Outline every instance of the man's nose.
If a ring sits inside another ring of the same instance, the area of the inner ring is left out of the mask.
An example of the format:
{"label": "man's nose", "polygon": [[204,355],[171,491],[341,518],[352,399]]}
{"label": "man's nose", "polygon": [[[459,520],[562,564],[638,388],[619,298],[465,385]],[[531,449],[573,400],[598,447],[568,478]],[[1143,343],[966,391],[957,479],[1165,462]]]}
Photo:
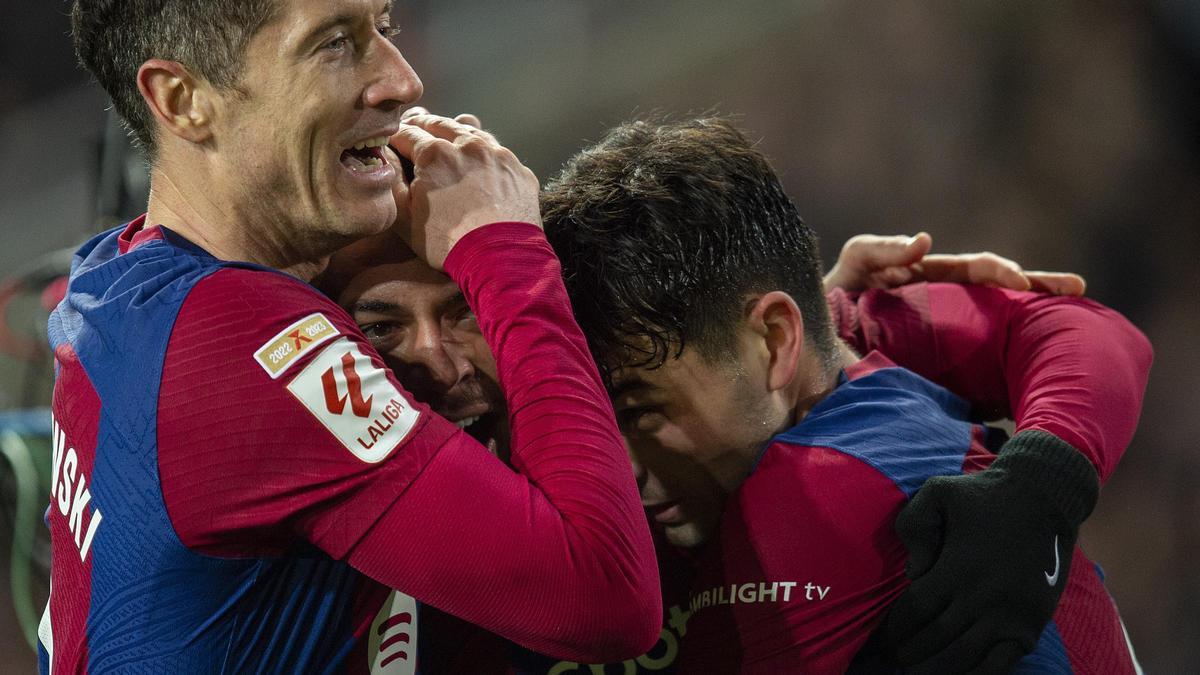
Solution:
{"label": "man's nose", "polygon": [[396,46],[380,34],[372,52],[371,66],[373,79],[364,92],[364,103],[368,106],[374,108],[394,109],[417,102],[423,94],[423,83]]}
{"label": "man's nose", "polygon": [[444,392],[451,389],[474,373],[474,367],[457,343],[445,339],[441,331],[433,326],[426,325],[418,328],[411,352],[405,360],[412,364],[421,366],[427,373],[432,383]]}

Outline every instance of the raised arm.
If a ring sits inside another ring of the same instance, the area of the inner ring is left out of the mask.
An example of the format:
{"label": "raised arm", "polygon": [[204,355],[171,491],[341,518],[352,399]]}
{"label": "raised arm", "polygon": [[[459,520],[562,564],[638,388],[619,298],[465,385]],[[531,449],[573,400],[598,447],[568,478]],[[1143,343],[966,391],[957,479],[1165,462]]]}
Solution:
{"label": "raised arm", "polygon": [[[990,654],[991,662],[1009,666],[1030,649],[1054,611],[1067,579],[1046,585],[1042,572],[1053,569],[1058,555],[1068,565],[1078,530],[1095,505],[1100,481],[1110,476],[1136,428],[1152,356],[1149,341],[1120,314],[1086,299],[953,284],[915,284],[889,290],[871,290],[859,294],[831,293],[830,300],[842,337],[859,350],[878,349],[896,361],[966,397],[984,417],[1013,416],[1017,430],[991,468],[968,476],[930,479],[897,519],[897,530],[910,553],[906,574],[915,582],[894,605],[884,628],[900,664],[924,667],[931,672],[953,670],[966,654]],[[1025,567],[1005,562],[1016,559],[1043,561],[1043,566]]]}
{"label": "raised arm", "polygon": [[459,282],[495,355],[511,414],[514,473],[465,434],[457,433],[377,524],[349,553],[350,563],[377,579],[541,653],[586,662],[617,660],[642,654],[658,636],[661,609],[655,558],[630,467],[604,389],[571,314],[555,258],[539,229],[529,224],[497,224],[467,236],[447,259],[446,270]]}
{"label": "raised arm", "polygon": [[969,400],[984,417],[1013,417],[1018,431],[1041,429],[1058,437],[1089,457],[1103,481],[1110,476],[1136,428],[1153,352],[1145,336],[1117,312],[1086,299],[953,284],[914,284],[893,289],[848,294],[836,289],[829,298],[841,336],[859,351],[878,349],[898,363],[931,379]]}

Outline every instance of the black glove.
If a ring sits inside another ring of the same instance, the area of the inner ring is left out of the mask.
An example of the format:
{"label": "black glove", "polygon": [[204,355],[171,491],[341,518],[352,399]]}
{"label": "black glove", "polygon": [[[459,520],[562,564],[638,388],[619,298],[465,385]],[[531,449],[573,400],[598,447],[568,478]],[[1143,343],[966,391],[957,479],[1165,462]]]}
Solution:
{"label": "black glove", "polygon": [[884,625],[884,637],[897,662],[911,673],[1006,672],[1035,647],[1065,588],[1079,527],[1093,509],[1100,489],[1097,474],[1089,460],[1067,443],[1049,433],[1031,430],[1014,434],[988,469],[974,474],[930,478],[899,515],[895,529],[910,553],[905,573],[914,582],[892,606]]}

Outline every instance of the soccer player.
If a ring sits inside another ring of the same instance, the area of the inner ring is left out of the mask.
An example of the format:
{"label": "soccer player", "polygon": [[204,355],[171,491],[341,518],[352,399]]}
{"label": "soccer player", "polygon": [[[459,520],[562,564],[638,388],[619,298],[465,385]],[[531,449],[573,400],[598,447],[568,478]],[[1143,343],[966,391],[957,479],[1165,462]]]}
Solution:
{"label": "soccer player", "polygon": [[[539,226],[536,178],[491,136],[448,119],[426,115],[401,121],[401,108],[419,98],[423,86],[390,39],[389,4],[383,0],[76,0],[71,16],[79,58],[101,83],[152,161],[149,213],[82,246],[73,262],[68,291],[49,324],[56,360],[51,506],[52,590],[39,632],[42,672],[415,672],[416,604],[427,602],[540,652],[600,662],[640,654],[659,632],[661,604],[654,549],[605,390],[569,309],[558,266]],[[411,399],[346,313],[308,284],[331,252],[351,241],[396,225],[430,266],[447,271],[474,305],[485,340],[506,346],[495,363],[512,415],[511,470],[457,427]],[[412,184],[397,179],[388,141],[416,165]]]}
{"label": "soccer player", "polygon": [[[869,641],[893,603],[928,602],[936,620],[900,646],[900,659],[925,661],[940,635],[976,599],[925,588],[926,597],[902,596],[909,584],[926,587],[939,543],[945,559],[983,557],[989,566],[969,580],[997,610],[958,629],[964,637],[920,665],[927,672],[998,672],[1024,653],[1019,669],[1046,672],[1132,672],[1136,667],[1116,610],[1092,564],[1074,547],[1078,526],[1095,504],[1099,476],[1107,476],[1133,433],[1151,355],[1145,337],[1114,313],[1087,301],[979,287],[920,285],[853,298],[835,292],[832,317],[822,289],[814,240],[765,160],[744,136],[721,119],[626,124],[575,157],[542,194],[548,236],[560,256],[577,317],[611,387],[619,423],[632,452],[644,505],[671,545],[697,552],[681,672],[841,672],[850,667],[880,668],[882,653]],[[945,535],[914,528],[901,509],[914,496],[944,502]],[[1002,391],[1011,391],[1018,432],[1009,440],[971,421],[971,413],[1005,410]],[[1030,635],[1014,629],[1013,606],[1021,615],[1054,614],[1044,631]],[[890,361],[875,349],[947,383],[966,400]],[[877,308],[899,312],[909,320],[880,324],[871,316]],[[964,553],[962,530],[975,531],[978,550]],[[861,358],[838,339],[839,334],[867,354]],[[908,554],[898,532],[917,544]]]}

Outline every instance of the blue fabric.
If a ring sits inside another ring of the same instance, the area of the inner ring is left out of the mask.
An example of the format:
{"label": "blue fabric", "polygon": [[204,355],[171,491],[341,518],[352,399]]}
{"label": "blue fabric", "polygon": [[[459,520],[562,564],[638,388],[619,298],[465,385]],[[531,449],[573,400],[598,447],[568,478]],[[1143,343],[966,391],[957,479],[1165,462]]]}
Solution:
{"label": "blue fabric", "polygon": [[969,405],[947,390],[907,370],[893,367],[878,370],[852,381],[842,375],[837,388],[814,407],[799,424],[771,440],[767,447],[779,442],[801,446],[827,447],[858,458],[888,477],[910,498],[930,476],[960,474],[969,447],[973,425],[968,421]]}
{"label": "blue fabric", "polygon": [[1052,674],[1073,675],[1073,670],[1064,643],[1055,623],[1051,621],[1043,632],[1033,652],[1024,657],[1017,665],[1013,671],[1014,675],[1034,674],[1043,675]]}

